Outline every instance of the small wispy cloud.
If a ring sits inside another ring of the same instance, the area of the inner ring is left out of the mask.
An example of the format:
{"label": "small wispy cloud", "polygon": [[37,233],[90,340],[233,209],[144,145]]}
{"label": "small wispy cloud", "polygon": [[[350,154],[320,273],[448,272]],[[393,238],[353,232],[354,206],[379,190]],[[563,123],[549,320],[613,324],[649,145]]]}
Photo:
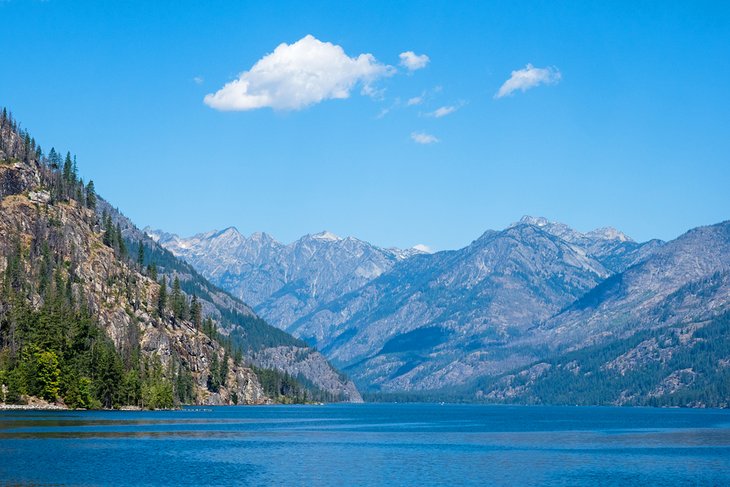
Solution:
{"label": "small wispy cloud", "polygon": [[385,108],[381,108],[381,109],[375,117],[377,119],[381,119],[383,118],[390,113],[390,112],[392,108],[390,107],[383,107]]}
{"label": "small wispy cloud", "polygon": [[453,105],[448,106],[443,106],[438,108],[432,112],[431,111],[428,115],[436,118],[440,118],[448,115],[453,113],[458,110],[461,106]]}
{"label": "small wispy cloud", "polygon": [[435,143],[439,142],[439,139],[433,135],[423,132],[413,132],[411,134],[411,138],[415,143],[426,145]]}
{"label": "small wispy cloud", "polygon": [[515,91],[519,90],[523,92],[543,84],[549,85],[558,83],[561,79],[561,73],[556,67],[537,68],[528,63],[524,69],[512,71],[511,76],[508,80],[504,82],[494,97],[496,99],[511,95]]}
{"label": "small wispy cloud", "polygon": [[426,67],[430,60],[428,56],[424,54],[420,55],[416,55],[413,51],[407,51],[399,54],[400,60],[400,65],[406,68],[407,70],[412,72]]}
{"label": "small wispy cloud", "polygon": [[406,106],[416,106],[422,104],[439,93],[443,90],[442,86],[438,85],[430,89],[422,91],[420,95],[409,98],[406,102]]}
{"label": "small wispy cloud", "polygon": [[212,108],[225,111],[246,111],[268,107],[278,110],[298,110],[329,99],[346,99],[357,84],[361,85],[363,94],[374,97],[380,96],[380,92],[371,86],[376,80],[394,74],[395,68],[378,62],[372,54],[361,54],[355,57],[348,56],[342,47],[328,42],[323,42],[308,34],[303,38],[291,44],[282,43],[271,53],[263,57],[248,70],[241,73],[238,78],[226,84],[216,92],[205,96],[204,102]]}
{"label": "small wispy cloud", "polygon": [[204,78],[201,76],[196,76],[193,78],[193,82],[196,84],[200,85],[204,82]]}

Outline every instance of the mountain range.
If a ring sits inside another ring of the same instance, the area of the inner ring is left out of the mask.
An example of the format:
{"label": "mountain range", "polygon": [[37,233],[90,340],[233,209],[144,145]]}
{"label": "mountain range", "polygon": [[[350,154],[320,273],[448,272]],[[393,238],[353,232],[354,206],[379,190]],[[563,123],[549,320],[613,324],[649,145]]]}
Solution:
{"label": "mountain range", "polygon": [[[189,239],[146,229],[151,236],[217,284],[249,302],[260,315],[318,348],[336,365],[350,374],[362,390],[380,393],[440,394],[444,396],[520,402],[579,402],[587,396],[576,390],[559,397],[544,392],[540,385],[572,354],[597,349],[607,362],[595,365],[610,383],[611,364],[627,353],[638,363],[648,360],[660,370],[638,389],[616,387],[600,399],[602,403],[658,403],[675,401],[681,389],[687,399],[704,404],[696,390],[725,373],[724,363],[730,363],[730,346],[720,339],[714,366],[704,368],[704,380],[672,368],[667,354],[653,362],[662,341],[677,339],[682,353],[692,358],[702,340],[693,336],[723,325],[730,298],[728,279],[730,268],[730,221],[694,229],[672,241],[637,242],[614,228],[603,228],[585,233],[546,219],[527,216],[502,231],[489,230],[465,248],[428,254],[379,248],[351,237],[339,238],[325,232],[284,245],[261,233],[245,238],[234,229],[198,235]],[[658,344],[633,350],[630,341],[647,335]],[[280,313],[282,302],[289,305],[287,313]],[[665,382],[676,383],[674,389],[661,386]],[[688,369],[699,369],[690,359]]]}
{"label": "mountain range", "polygon": [[503,230],[488,230],[462,249],[435,252],[379,247],[358,239],[321,231],[286,245],[261,232],[245,238],[234,227],[186,238],[137,226],[78,177],[75,160],[52,149],[47,155],[4,109],[0,123],[0,403],[42,399],[75,407],[169,407],[183,403],[214,404],[362,400],[359,390],[376,399],[426,399],[555,404],[619,404],[698,407],[730,405],[730,221],[691,229],[674,240],[637,242],[615,228],[602,228],[585,233],[543,218],[526,216]]}
{"label": "mountain range", "polygon": [[284,329],[322,304],[358,288],[392,268],[397,262],[423,252],[415,249],[383,249],[352,237],[341,238],[329,232],[307,235],[288,245],[282,244],[266,233],[255,233],[249,237],[243,236],[234,226],[224,230],[205,233],[184,239],[172,234],[145,228],[148,235],[175,255],[184,259],[214,283],[249,304],[270,323]]}

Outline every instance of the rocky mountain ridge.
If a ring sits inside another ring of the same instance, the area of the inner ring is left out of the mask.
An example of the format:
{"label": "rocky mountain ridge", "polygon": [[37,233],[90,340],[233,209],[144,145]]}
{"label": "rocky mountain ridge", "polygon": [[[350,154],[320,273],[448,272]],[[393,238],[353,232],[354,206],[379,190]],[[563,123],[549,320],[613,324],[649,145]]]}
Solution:
{"label": "rocky mountain ridge", "polygon": [[243,236],[234,226],[223,230],[204,233],[188,238],[146,228],[147,234],[174,254],[186,260],[212,282],[253,306],[256,311],[269,322],[283,329],[321,304],[356,289],[393,267],[397,262],[424,252],[414,249],[383,249],[352,237],[343,238],[326,231],[305,236],[287,245],[280,243],[266,233],[255,233],[248,237]]}

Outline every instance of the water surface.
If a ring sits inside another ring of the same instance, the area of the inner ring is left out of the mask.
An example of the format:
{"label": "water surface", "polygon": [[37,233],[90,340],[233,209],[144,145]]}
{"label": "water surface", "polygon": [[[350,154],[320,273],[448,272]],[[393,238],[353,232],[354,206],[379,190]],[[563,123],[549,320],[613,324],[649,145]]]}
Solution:
{"label": "water surface", "polygon": [[730,411],[633,408],[529,407],[467,405],[406,404],[187,408],[180,411],[152,412],[74,411],[0,411],[0,485],[334,485],[550,485],[554,486],[597,485],[637,486],[730,485]]}

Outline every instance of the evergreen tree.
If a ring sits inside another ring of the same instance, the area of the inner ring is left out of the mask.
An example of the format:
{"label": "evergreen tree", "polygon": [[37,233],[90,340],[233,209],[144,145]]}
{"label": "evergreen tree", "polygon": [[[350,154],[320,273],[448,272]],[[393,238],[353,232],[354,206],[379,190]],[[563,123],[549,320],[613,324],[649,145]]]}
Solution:
{"label": "evergreen tree", "polygon": [[151,279],[156,281],[158,276],[156,263],[155,265],[154,261],[153,263],[148,265],[147,268],[147,273],[148,275]]}
{"label": "evergreen tree", "polygon": [[36,362],[35,366],[36,380],[38,385],[40,396],[49,401],[55,401],[59,393],[59,382],[60,376],[59,361],[57,355],[52,351],[36,352],[35,358]]}
{"label": "evergreen tree", "polygon": [[229,356],[228,351],[226,350],[222,361],[219,367],[219,384],[224,385],[226,384],[228,374],[229,370],[229,364],[228,366]]}
{"label": "evergreen tree", "polygon": [[144,263],[144,246],[142,241],[141,239],[139,240],[137,258],[137,264],[141,269]]}
{"label": "evergreen tree", "polygon": [[116,238],[114,234],[114,229],[111,218],[105,209],[102,215],[103,235],[102,239],[104,244],[112,248],[115,242],[116,242]]}
{"label": "evergreen tree", "polygon": [[58,169],[60,166],[60,155],[54,150],[56,149],[52,147],[50,151],[49,150],[48,160],[49,164],[52,169]]}
{"label": "evergreen tree", "polygon": [[93,180],[90,180],[86,187],[86,206],[92,210],[96,208],[97,199],[95,191],[94,184]]}
{"label": "evergreen tree", "polygon": [[164,312],[167,302],[167,285],[165,276],[163,276],[161,280],[158,295],[158,300],[157,307],[158,313],[160,317],[164,317]]}
{"label": "evergreen tree", "polygon": [[111,344],[104,343],[100,348],[95,369],[97,374],[95,378],[96,389],[95,394],[97,398],[101,403],[103,407],[110,408],[118,404],[120,399],[120,386],[122,382],[123,369],[121,361]]}
{"label": "evergreen tree", "polygon": [[221,383],[220,378],[220,364],[219,359],[215,351],[212,356],[209,371],[209,375],[207,379],[207,388],[212,392],[218,392],[220,388]]}
{"label": "evergreen tree", "polygon": [[186,297],[181,290],[179,278],[175,276],[173,283],[171,298],[171,304],[175,318],[181,320],[188,320],[188,306]]}
{"label": "evergreen tree", "polygon": [[190,317],[196,329],[200,331],[202,324],[202,307],[196,295],[193,295],[191,302],[190,309]]}
{"label": "evergreen tree", "polygon": [[116,242],[116,247],[119,251],[119,255],[123,258],[126,258],[127,254],[126,244],[125,244],[122,233],[121,228],[119,223],[117,223],[115,229],[114,235]]}

